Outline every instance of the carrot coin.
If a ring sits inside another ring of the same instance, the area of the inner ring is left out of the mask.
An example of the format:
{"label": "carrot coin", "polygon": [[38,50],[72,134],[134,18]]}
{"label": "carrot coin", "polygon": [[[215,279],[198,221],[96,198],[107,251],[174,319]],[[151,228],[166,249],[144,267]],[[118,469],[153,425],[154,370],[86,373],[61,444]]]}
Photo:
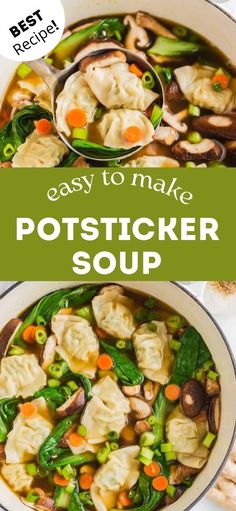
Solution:
{"label": "carrot coin", "polygon": [[80,436],[79,434],[74,432],[69,435],[69,441],[70,445],[74,447],[78,447],[83,445],[85,444],[85,440],[84,437]]}
{"label": "carrot coin", "polygon": [[141,141],[143,137],[143,133],[142,129],[137,126],[131,126],[127,128],[124,133],[124,137],[128,142],[133,143],[137,143]]}
{"label": "carrot coin", "polygon": [[159,475],[161,471],[161,468],[159,464],[155,462],[152,462],[151,464],[144,467],[144,471],[146,475],[153,478]]}
{"label": "carrot coin", "polygon": [[35,331],[37,327],[33,325],[30,325],[25,328],[22,334],[22,339],[26,342],[31,343],[35,342],[34,336],[35,332]]}
{"label": "carrot coin", "polygon": [[65,479],[62,475],[61,477],[58,473],[55,473],[54,478],[54,483],[57,485],[62,487],[66,487],[68,485],[69,481],[70,480]]}
{"label": "carrot coin", "polygon": [[32,403],[30,402],[22,404],[20,409],[21,413],[25,418],[29,418],[35,415],[37,411],[37,407]]}
{"label": "carrot coin", "polygon": [[84,474],[80,476],[79,481],[79,485],[82,490],[89,490],[93,482],[93,476],[90,474]]}
{"label": "carrot coin", "polygon": [[159,476],[154,479],[153,478],[152,484],[153,488],[157,491],[165,491],[167,488],[169,484],[168,480],[165,476],[161,475],[159,475]]}
{"label": "carrot coin", "polygon": [[107,354],[102,354],[98,357],[97,364],[97,365],[101,370],[108,371],[113,367],[113,361],[111,357]]}
{"label": "carrot coin", "polygon": [[167,399],[171,401],[175,401],[179,399],[180,393],[180,388],[178,385],[174,384],[169,384],[165,389],[165,395]]}
{"label": "carrot coin", "polygon": [[52,131],[52,126],[51,122],[47,119],[43,118],[36,122],[36,130],[39,135],[46,135],[51,133]]}
{"label": "carrot coin", "polygon": [[85,111],[81,109],[74,109],[70,111],[67,116],[67,121],[70,126],[74,128],[80,128],[84,127],[87,123],[87,116]]}

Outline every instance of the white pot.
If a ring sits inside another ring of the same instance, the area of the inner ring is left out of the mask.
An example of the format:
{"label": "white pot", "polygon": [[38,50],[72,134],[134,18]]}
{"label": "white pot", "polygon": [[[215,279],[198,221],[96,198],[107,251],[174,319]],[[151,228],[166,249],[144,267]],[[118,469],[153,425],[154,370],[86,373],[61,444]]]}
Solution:
{"label": "white pot", "polygon": [[[93,16],[113,15],[119,13],[135,12],[142,10],[159,17],[174,21],[178,24],[183,24],[210,40],[213,45],[221,50],[232,63],[236,66],[236,55],[234,43],[235,37],[236,24],[235,20],[223,11],[207,0],[128,0],[98,0],[95,2],[92,0],[62,0],[65,10],[67,25],[76,22],[77,20],[87,18]],[[15,63],[0,56],[1,79],[0,86],[0,99],[3,94],[16,67]]]}
{"label": "white pot", "polygon": [[[218,439],[207,464],[198,476],[196,481],[174,505],[175,511],[185,511],[190,509],[208,490],[219,474],[231,448],[234,436],[236,411],[235,404],[236,387],[234,362],[227,342],[219,327],[207,311],[192,295],[175,283],[169,282],[123,282],[119,283],[135,290],[139,290],[151,295],[164,302],[180,313],[199,331],[209,348],[215,361],[218,370],[221,375],[222,399],[222,409],[221,424]],[[16,316],[44,295],[61,288],[78,286],[79,282],[24,282],[16,285],[3,295],[1,301],[1,309],[0,330],[8,320]],[[25,507],[19,500],[7,487],[4,483],[0,480],[0,502],[8,511],[26,511]],[[165,507],[166,511],[172,511],[173,507]]]}

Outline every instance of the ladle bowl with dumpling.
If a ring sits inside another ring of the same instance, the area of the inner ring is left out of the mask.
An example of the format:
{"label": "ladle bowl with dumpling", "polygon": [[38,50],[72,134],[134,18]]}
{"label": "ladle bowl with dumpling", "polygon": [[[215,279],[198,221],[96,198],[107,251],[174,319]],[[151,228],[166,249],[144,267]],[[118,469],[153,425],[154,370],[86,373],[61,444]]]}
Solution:
{"label": "ladle bowl with dumpling", "polygon": [[144,147],[151,143],[162,119],[162,110],[164,98],[163,86],[159,77],[152,65],[138,54],[128,50],[117,44],[108,41],[100,43],[95,41],[79,52],[76,62],[61,71],[47,64],[44,59],[30,63],[33,70],[44,79],[51,90],[52,109],[55,125],[59,135],[65,144],[73,151],[84,157],[99,161],[120,160],[131,156]]}

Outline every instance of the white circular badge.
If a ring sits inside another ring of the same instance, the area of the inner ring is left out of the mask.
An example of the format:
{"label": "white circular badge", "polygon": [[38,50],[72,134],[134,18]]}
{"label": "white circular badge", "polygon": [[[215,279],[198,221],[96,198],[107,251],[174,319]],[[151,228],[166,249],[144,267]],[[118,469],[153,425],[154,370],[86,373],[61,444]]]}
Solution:
{"label": "white circular badge", "polygon": [[61,0],[6,0],[4,7],[1,12],[0,23],[0,54],[8,59],[21,62],[25,62],[38,59],[51,52],[59,42],[62,36],[65,26],[65,15]]}

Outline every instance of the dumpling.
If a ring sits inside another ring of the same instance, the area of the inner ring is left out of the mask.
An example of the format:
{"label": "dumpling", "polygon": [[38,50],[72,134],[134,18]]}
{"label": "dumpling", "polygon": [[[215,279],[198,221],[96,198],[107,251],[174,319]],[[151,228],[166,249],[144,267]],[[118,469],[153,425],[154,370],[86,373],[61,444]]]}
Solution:
{"label": "dumpling", "polygon": [[130,411],[129,401],[124,396],[116,382],[108,376],[106,376],[93,386],[91,393],[93,397],[86,406],[81,422],[87,429],[87,439],[90,444],[97,444],[105,441],[108,433],[111,431],[115,431],[119,434],[125,425],[127,419],[127,415]]}
{"label": "dumpling", "polygon": [[17,397],[21,396],[25,398],[33,396],[35,392],[43,388],[46,384],[46,375],[40,366],[39,366],[37,357],[34,355],[23,354],[25,355],[4,357],[1,362],[0,379],[0,398],[11,397]]}
{"label": "dumpling", "polygon": [[179,163],[174,159],[163,156],[150,156],[146,155],[148,156],[143,156],[136,159],[130,161],[123,166],[127,167],[131,167],[134,168],[138,167],[145,168],[161,168],[159,167],[166,168],[172,168],[179,167]]}
{"label": "dumpling", "polygon": [[78,316],[58,314],[52,318],[51,328],[58,340],[58,346],[56,350],[68,364],[72,372],[79,372],[90,378],[94,378],[97,368],[97,361],[99,354],[99,344],[96,336],[91,326],[88,321]]}
{"label": "dumpling", "polygon": [[46,439],[50,434],[54,425],[44,398],[40,397],[31,402],[37,407],[36,413],[28,418],[25,418],[20,412],[14,422],[13,427],[8,436],[5,448],[6,458],[6,463],[24,463],[33,460],[38,453],[41,446]]}
{"label": "dumpling", "polygon": [[70,111],[78,108],[84,110],[87,116],[87,121],[88,123],[93,121],[96,108],[98,104],[98,101],[89,87],[87,83],[82,75],[80,70],[69,77],[66,82],[63,91],[58,95],[57,100],[56,118],[57,122],[57,127],[59,131],[65,133],[66,136],[69,137],[71,133],[71,129],[67,123],[67,116]]}
{"label": "dumpling", "polygon": [[215,91],[212,86],[212,79],[215,74],[216,68],[196,64],[192,66],[186,66],[175,69],[175,74],[179,85],[185,97],[193,104],[206,109],[211,110],[215,113],[220,114],[224,113],[225,111],[229,111],[236,107],[236,79],[231,79],[229,87],[219,92]]}
{"label": "dumpling", "polygon": [[88,61],[88,64],[85,70],[84,77],[90,88],[98,99],[100,103],[104,105],[107,109],[120,108],[128,108],[136,110],[146,111],[149,106],[158,98],[158,94],[151,90],[143,87],[142,80],[129,70],[129,64],[127,63],[125,54],[120,51],[114,51],[104,57],[94,57]]}
{"label": "dumpling", "polygon": [[32,167],[36,168],[47,167],[56,167],[68,153],[68,149],[66,145],[61,141],[59,137],[53,134],[43,135],[38,135],[36,129],[32,134],[28,136],[26,140],[18,149],[12,160],[12,167],[21,167],[25,168]]}
{"label": "dumpling", "polygon": [[130,339],[136,327],[134,319],[135,306],[133,300],[124,295],[124,291],[122,287],[118,286],[105,286],[100,292],[92,301],[92,306],[95,318],[98,325],[101,328],[111,336],[120,339]]}
{"label": "dumpling", "polygon": [[33,477],[28,474],[24,465],[22,464],[3,464],[1,470],[1,474],[5,480],[9,485],[13,491],[18,492],[24,492],[26,493],[30,491],[33,481]]}
{"label": "dumpling", "polygon": [[158,382],[164,386],[170,379],[173,362],[173,355],[169,346],[169,336],[164,322],[151,321],[153,322],[141,325],[133,334],[133,342],[137,359],[138,365],[141,370],[146,377],[153,381]]}
{"label": "dumpling", "polygon": [[[104,146],[112,148],[131,149],[138,146],[144,146],[152,142],[155,131],[153,126],[149,119],[141,112],[137,110],[125,109],[112,110],[110,112],[105,114],[98,126],[98,130],[102,139]],[[138,128],[139,140],[134,142],[129,141],[126,134],[128,127]]]}
{"label": "dumpling", "polygon": [[136,483],[140,474],[140,463],[136,458],[138,457],[140,450],[139,446],[133,446],[123,448],[113,452],[109,456],[107,463],[100,468],[96,474],[90,492],[95,507],[97,511],[106,511],[116,507],[118,492],[125,490],[130,490]]}
{"label": "dumpling", "polygon": [[207,461],[209,455],[209,451],[202,443],[203,440],[207,433],[207,422],[204,420],[195,421],[185,416],[182,412],[179,405],[171,414],[168,418],[166,425],[166,434],[168,441],[173,445],[173,449],[177,456],[177,460],[184,465],[193,468],[201,469]]}

